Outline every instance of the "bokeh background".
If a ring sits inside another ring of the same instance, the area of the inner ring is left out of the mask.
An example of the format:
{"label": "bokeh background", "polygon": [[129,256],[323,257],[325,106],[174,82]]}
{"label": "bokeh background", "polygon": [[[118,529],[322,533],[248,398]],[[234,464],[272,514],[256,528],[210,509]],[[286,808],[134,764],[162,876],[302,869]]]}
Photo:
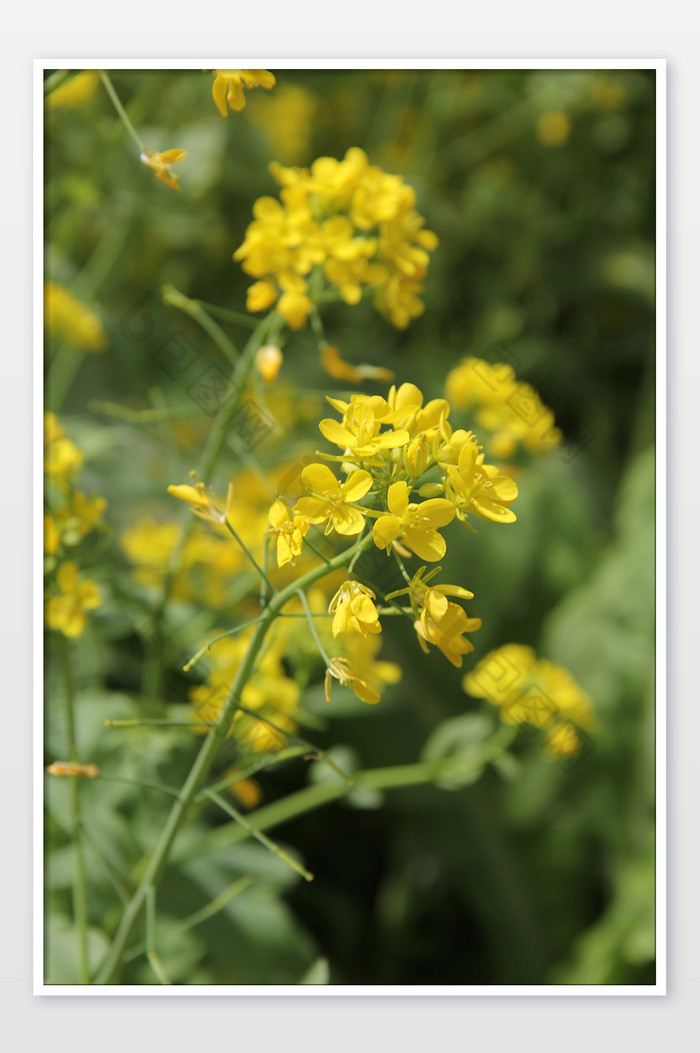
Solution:
{"label": "bokeh background", "polygon": [[[186,849],[220,820],[204,810],[185,833],[182,865],[170,867],[159,898],[166,967],[176,983],[295,983],[320,958],[328,960],[332,984],[643,984],[654,980],[654,88],[653,71],[277,70],[274,90],[249,93],[245,110],[222,120],[211,99],[211,74],[194,70],[112,71],[113,82],[143,140],[157,149],[184,147],[179,194],[161,185],[143,164],[98,79],[76,99],[46,105],[46,273],[101,316],[105,353],[85,354],[48,333],[46,403],[86,454],[82,484],[110,501],[92,570],[109,598],[78,642],[78,719],[85,751],[101,766],[138,780],[155,774],[177,786],[199,745],[182,729],[139,729],[123,738],[103,728],[104,718],[162,711],[140,696],[148,590],[138,588],[120,538],[142,515],[174,516],[164,489],[193,468],[210,422],[192,405],[179,421],[139,426],[107,410],[105,402],[135,410],[188,403],[187,397],[159,363],[154,351],[177,332],[196,342],[205,361],[222,364],[216,348],[195,323],[161,300],[164,284],[203,301],[244,312],[247,278],[232,260],[259,196],[278,192],[268,162],[300,165],[356,147],[416,188],[418,209],[440,239],[425,282],[425,314],[398,332],[366,303],[324,309],[325,330],[349,361],[385,365],[432,397],[443,395],[446,374],[466,355],[512,364],[554,411],[565,442],[548,455],[519,464],[517,526],[484,524],[444,561],[445,580],[468,583],[482,625],[464,667],[505,642],[525,643],[568,669],[593,700],[599,722],[592,749],[574,765],[547,756],[537,736],[520,735],[505,762],[456,787],[421,786],[349,798],[279,826],[274,837],[298,850],[317,877],[308,885],[251,842],[200,857]],[[364,768],[413,763],[450,721],[490,709],[463,694],[460,675],[436,651],[427,656],[388,618],[382,656],[401,664],[404,678],[371,709],[353,698],[327,708],[313,688],[307,698],[310,737]],[[168,801],[138,787],[94,783],[84,805],[99,844],[89,857],[92,955],[97,962],[120,915],[119,890],[162,825]],[[307,421],[288,423],[270,390],[260,395],[280,428],[256,453],[262,464],[314,450],[319,395],[338,386],[322,372],[315,335],[307,329],[286,336],[278,387],[308,394]],[[52,983],[71,982],[75,951],[69,928],[72,862],[64,787],[47,787],[48,976]],[[162,712],[188,701],[177,625],[213,625],[191,602],[173,612]],[[167,940],[170,929],[242,872],[255,874],[255,884],[210,922]],[[304,786],[309,766],[291,765],[258,778],[266,803]],[[47,764],[62,733],[55,657],[48,646]],[[133,958],[123,982],[152,982],[142,956]],[[213,484],[242,467],[230,449]]]}

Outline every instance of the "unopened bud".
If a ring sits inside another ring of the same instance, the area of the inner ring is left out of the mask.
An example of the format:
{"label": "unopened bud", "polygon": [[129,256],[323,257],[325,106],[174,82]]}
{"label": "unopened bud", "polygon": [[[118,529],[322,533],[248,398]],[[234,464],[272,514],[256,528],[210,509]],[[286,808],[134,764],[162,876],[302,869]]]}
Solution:
{"label": "unopened bud", "polygon": [[424,498],[431,498],[440,497],[444,491],[444,487],[442,483],[434,482],[432,483],[427,483],[420,487],[418,491],[419,495]]}

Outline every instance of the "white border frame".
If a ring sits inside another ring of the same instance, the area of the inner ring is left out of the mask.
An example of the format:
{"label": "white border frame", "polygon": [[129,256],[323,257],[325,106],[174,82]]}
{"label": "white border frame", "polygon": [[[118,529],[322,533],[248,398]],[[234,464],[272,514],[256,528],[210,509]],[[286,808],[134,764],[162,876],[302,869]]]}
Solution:
{"label": "white border frame", "polygon": [[[462,61],[438,59],[344,59],[336,61],[316,58],[174,59],[63,59],[34,59],[33,170],[33,500],[33,753],[33,994],[41,996],[113,997],[118,996],[194,997],[205,996],[314,996],[494,996],[578,997],[665,996],[667,992],[667,614],[666,591],[667,551],[667,392],[666,113],[666,59],[466,59]],[[309,69],[582,69],[644,69],[656,71],[656,617],[656,983],[652,985],[362,985],[297,986],[293,985],[110,986],[50,985],[44,984],[43,731],[44,708],[43,621],[43,462],[44,356],[42,315],[44,272],[44,133],[43,76],[46,69],[176,69],[233,68],[236,60],[242,68]]]}

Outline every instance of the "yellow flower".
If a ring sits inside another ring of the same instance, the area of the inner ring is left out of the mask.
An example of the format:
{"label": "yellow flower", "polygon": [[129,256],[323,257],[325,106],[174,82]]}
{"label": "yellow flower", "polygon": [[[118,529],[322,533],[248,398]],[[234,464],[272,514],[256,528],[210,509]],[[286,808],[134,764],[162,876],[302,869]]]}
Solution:
{"label": "yellow flower", "polygon": [[538,657],[532,648],[516,644],[507,644],[485,656],[463,680],[463,688],[469,695],[484,699],[499,707],[499,716],[503,722],[512,725],[527,724],[546,733],[545,746],[555,756],[570,757],[581,749],[583,732],[595,730],[596,721],[591,700],[565,668]]}
{"label": "yellow flower", "polygon": [[58,340],[63,341],[81,350],[95,353],[103,351],[106,346],[106,339],[100,317],[77,299],[62,285],[52,281],[45,283],[44,294],[44,322],[47,332]]}
{"label": "yellow flower", "polygon": [[468,617],[459,605],[448,602],[446,610],[437,621],[431,615],[427,607],[422,610],[420,618],[414,624],[422,649],[428,654],[428,643],[434,644],[453,665],[458,668],[462,666],[463,655],[475,650],[472,644],[462,634],[478,630],[481,625],[481,619]]}
{"label": "yellow flower", "polygon": [[472,513],[491,521],[506,523],[514,522],[516,517],[509,507],[516,499],[518,495],[517,485],[511,477],[501,474],[495,466],[484,464],[481,448],[472,437],[461,449],[457,466],[451,465],[446,466],[450,486],[445,490],[454,502],[457,516],[464,523],[468,523],[468,515]]}
{"label": "yellow flower", "polygon": [[99,84],[99,75],[98,70],[83,70],[52,91],[46,98],[46,105],[48,109],[80,107],[90,100],[94,95]]}
{"label": "yellow flower", "polygon": [[273,146],[273,155],[282,157],[286,162],[295,163],[304,161],[313,126],[313,119],[318,109],[318,98],[300,86],[284,84],[271,96],[265,98],[265,105],[257,108],[255,116],[264,129]]}
{"label": "yellow flower", "polygon": [[48,601],[46,612],[46,619],[49,627],[62,632],[66,637],[77,637],[83,633],[86,623],[86,610],[97,608],[102,602],[100,590],[96,583],[86,579],[79,582],[77,565],[72,562],[65,562],[59,566],[56,577],[59,593]]}
{"label": "yellow flower", "polygon": [[256,355],[255,364],[258,371],[266,383],[271,383],[275,381],[281,368],[283,361],[283,354],[280,348],[275,345],[268,344],[260,347]]}
{"label": "yellow flower", "polygon": [[53,517],[49,515],[44,517],[44,550],[47,555],[52,555],[56,553],[60,547],[61,543],[61,535],[59,530]]}
{"label": "yellow flower", "polygon": [[326,533],[333,527],[341,535],[357,535],[363,528],[365,520],[362,509],[355,507],[352,502],[358,501],[366,495],[372,486],[372,477],[366,470],[357,470],[352,472],[345,483],[341,484],[334,474],[326,465],[312,464],[302,470],[302,480],[306,488],[313,496],[300,498],[295,505],[294,514],[305,517],[310,523],[317,524],[328,522]]}
{"label": "yellow flower", "polygon": [[303,327],[313,307],[312,301],[305,293],[294,290],[283,292],[277,304],[277,311],[292,329],[299,329]]}
{"label": "yellow flower", "polygon": [[299,515],[294,515],[288,503],[283,497],[279,497],[273,504],[269,511],[269,521],[272,527],[265,533],[277,537],[277,543],[276,550],[278,567],[282,567],[288,563],[294,566],[298,557],[302,551],[303,538],[309,529],[309,521],[306,517]]}
{"label": "yellow flower", "polygon": [[198,482],[193,486],[188,484],[168,486],[168,493],[179,499],[189,503],[194,514],[217,525],[224,524],[231,511],[233,500],[233,485],[229,484],[226,503],[224,506],[220,497],[208,490],[204,483]]}
{"label": "yellow flower", "polygon": [[571,120],[566,114],[560,111],[551,111],[541,116],[536,125],[536,136],[540,143],[548,147],[558,147],[564,144],[570,137],[572,128]]}
{"label": "yellow flower", "polygon": [[420,608],[425,608],[433,621],[438,622],[444,617],[448,610],[447,596],[451,596],[466,599],[473,599],[474,594],[461,586],[446,584],[429,585],[430,580],[439,572],[440,568],[434,568],[426,574],[426,567],[422,566],[414,574],[409,587],[387,594],[387,600],[407,594],[418,617]]}
{"label": "yellow flower", "polygon": [[261,802],[263,798],[263,794],[261,786],[255,779],[249,778],[240,778],[235,769],[232,769],[225,774],[232,778],[227,788],[230,793],[249,811],[257,807]]}
{"label": "yellow flower", "polygon": [[337,679],[343,686],[347,686],[363,701],[369,704],[377,704],[380,700],[380,693],[353,670],[348,660],[341,657],[333,657],[327,668],[325,679],[325,694],[327,702],[331,703],[331,691],[332,679]]}
{"label": "yellow flower", "polygon": [[266,70],[217,70],[213,71],[215,79],[212,90],[213,98],[219,112],[224,117],[228,116],[227,104],[230,109],[237,112],[243,109],[246,101],[243,89],[248,88],[262,87],[268,90],[272,88],[276,82],[274,75]]}
{"label": "yellow flower", "polygon": [[323,368],[332,378],[340,380],[347,380],[354,383],[358,383],[368,379],[373,379],[381,381],[391,381],[394,376],[392,371],[384,368],[365,364],[355,366],[343,360],[337,348],[326,343],[321,349],[321,363]]}
{"label": "yellow flower", "polygon": [[543,404],[537,392],[528,384],[518,381],[511,366],[503,363],[492,364],[474,357],[466,357],[449,373],[446,381],[445,394],[455,408],[467,409],[475,406],[478,427],[492,433],[489,447],[494,456],[503,459],[511,457],[519,443],[535,454],[543,454],[561,442],[562,434],[555,426],[553,411]]}
{"label": "yellow flower", "polygon": [[384,400],[379,397],[353,396],[349,404],[339,400],[329,399],[330,403],[344,412],[342,423],[331,418],[320,420],[319,429],[326,439],[341,447],[350,456],[363,460],[370,459],[381,451],[395,448],[405,445],[409,440],[409,432],[404,430],[381,431],[381,421],[375,415],[375,408],[380,408]]}
{"label": "yellow flower", "polygon": [[278,291],[276,286],[273,282],[267,281],[258,281],[249,287],[247,291],[246,308],[251,312],[255,312],[265,310],[272,306],[278,298]]}
{"label": "yellow flower", "polygon": [[140,155],[140,160],[153,170],[158,180],[175,190],[180,190],[178,176],[172,172],[172,165],[183,159],[187,152],[183,149],[171,149],[161,153],[152,148],[146,148]]}
{"label": "yellow flower", "polygon": [[262,289],[258,282],[249,291],[249,309],[263,309],[258,300],[267,307],[276,299],[270,285],[282,293],[278,310],[294,329],[303,326],[313,307],[306,280],[313,267],[347,304],[357,304],[368,286],[376,290],[374,305],[400,328],[424,310],[419,298],[429,259],[437,243],[436,235],[422,229],[423,220],[414,209],[415,195],[400,176],[389,175],[370,163],[364,151],[351,147],[341,161],[328,157],[317,158],[309,168],[287,168],[275,163],[269,168],[280,186],[280,201],[270,197],[260,198],[253,207],[253,220],[233,258],[241,262],[245,272],[265,283]]}
{"label": "yellow flower", "polygon": [[354,632],[364,636],[378,633],[382,631],[378,618],[378,613],[374,603],[375,593],[357,581],[346,581],[341,586],[331,601],[328,610],[333,614],[332,633],[335,638],[341,633]]}
{"label": "yellow flower", "polygon": [[446,550],[446,543],[436,528],[447,526],[455,516],[455,508],[452,502],[441,498],[429,499],[420,503],[409,503],[409,489],[407,483],[402,480],[392,484],[388,490],[387,498],[389,514],[381,515],[374,524],[373,535],[376,546],[388,550],[396,539],[401,540],[422,559],[431,562],[441,559]]}

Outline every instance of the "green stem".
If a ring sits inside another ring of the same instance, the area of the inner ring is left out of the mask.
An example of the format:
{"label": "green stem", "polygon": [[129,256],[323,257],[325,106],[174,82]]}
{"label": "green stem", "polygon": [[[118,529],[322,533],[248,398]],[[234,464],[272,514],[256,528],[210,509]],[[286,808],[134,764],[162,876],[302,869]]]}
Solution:
{"label": "green stem", "polygon": [[208,334],[232,365],[236,364],[240,356],[240,352],[223,330],[210,316],[199,301],[190,298],[186,296],[171,285],[165,285],[162,290],[163,302],[182,311],[198,323],[203,330]]}
{"label": "green stem", "polygon": [[105,71],[99,69],[99,76],[120,118],[124,124],[128,132],[139,148],[139,152],[144,152],[146,148],[133,126],[113,86],[111,79]]}
{"label": "green stem", "polygon": [[368,547],[373,538],[369,535],[338,555],[327,565],[315,568],[274,596],[265,612],[265,616],[256,627],[225,702],[218,722],[206,736],[154,849],[142,880],[127,905],[116,934],[95,981],[98,984],[112,984],[118,974],[123,953],[134,926],[143,908],[148,890],[156,888],[167,865],[173,843],[187,815],[190,805],[202,787],[220,747],[227,735],[238,707],[242,692],[254,670],[256,660],[268,630],[277,615],[294,597],[299,589],[305,589],[330,572],[347,564],[353,557],[358,547]]}
{"label": "green stem", "polygon": [[274,594],[276,590],[265,571],[259,564],[228,519],[226,517],[224,524],[230,533],[237,542],[251,563],[254,567],[269,590],[270,595]]}
{"label": "green stem", "polygon": [[[78,946],[78,983],[83,984],[90,984],[87,933],[88,922],[87,899],[87,892],[80,803],[81,780],[74,777],[71,781],[71,810],[73,843],[75,867],[73,893],[73,908]],[[70,640],[61,636],[61,651],[64,685],[67,734],[67,744],[70,760],[78,761],[78,749],[76,740],[74,706],[74,687],[70,647]]]}

